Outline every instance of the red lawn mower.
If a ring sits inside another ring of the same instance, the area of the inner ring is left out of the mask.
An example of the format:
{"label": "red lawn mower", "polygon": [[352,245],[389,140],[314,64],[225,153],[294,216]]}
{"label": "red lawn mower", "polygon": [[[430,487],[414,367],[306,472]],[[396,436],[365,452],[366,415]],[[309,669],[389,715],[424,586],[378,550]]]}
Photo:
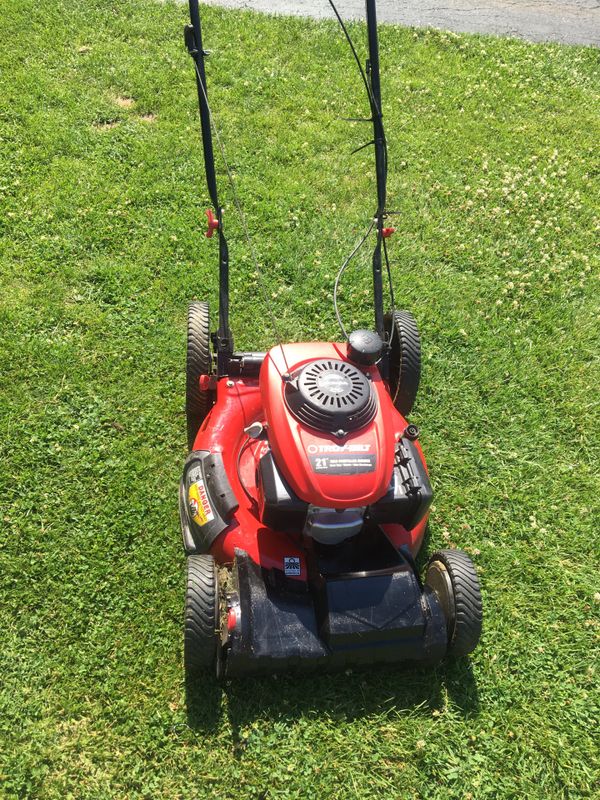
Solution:
{"label": "red lawn mower", "polygon": [[[330,1],[360,71],[370,107],[377,185],[377,206],[364,237],[339,270],[334,289],[335,310],[345,338],[342,342],[280,343],[267,352],[235,352],[229,324],[229,258],[217,188],[212,135],[223,150],[208,101],[198,0],[189,0],[191,24],[185,27],[185,43],[195,65],[207,185],[215,212],[207,211],[209,239],[216,233],[219,245],[219,303],[217,332],[211,333],[208,302],[191,302],[187,320],[186,409],[189,452],[180,486],[180,519],[187,564],[184,657],[187,678],[210,670],[223,678],[288,671],[331,670],[375,663],[409,661],[434,664],[447,655],[462,656],[475,649],[481,633],[482,609],[477,573],[466,553],[444,549],[430,557],[422,580],[414,562],[425,535],[432,492],[416,426],[408,422],[420,379],[420,342],[415,320],[408,312],[395,310],[387,247],[389,211],[386,206],[387,148],[382,118],[375,0],[366,0],[369,57],[364,68],[341,17]],[[376,239],[372,262],[375,331],[357,330],[346,334],[337,306],[338,284],[352,257],[371,235]],[[384,270],[389,282],[391,311],[384,311]],[[242,214],[233,184],[234,201]]]}

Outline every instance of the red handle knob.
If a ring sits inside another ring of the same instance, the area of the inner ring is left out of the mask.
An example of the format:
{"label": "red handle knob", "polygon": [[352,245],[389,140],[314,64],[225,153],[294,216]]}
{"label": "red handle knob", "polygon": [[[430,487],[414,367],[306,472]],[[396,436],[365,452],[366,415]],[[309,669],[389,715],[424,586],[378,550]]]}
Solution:
{"label": "red handle knob", "polygon": [[210,208],[205,211],[207,218],[207,222],[208,228],[204,235],[208,238],[212,238],[214,232],[219,226],[219,222]]}
{"label": "red handle knob", "polygon": [[382,229],[381,234],[383,238],[388,238],[397,230],[393,227],[387,227]]}

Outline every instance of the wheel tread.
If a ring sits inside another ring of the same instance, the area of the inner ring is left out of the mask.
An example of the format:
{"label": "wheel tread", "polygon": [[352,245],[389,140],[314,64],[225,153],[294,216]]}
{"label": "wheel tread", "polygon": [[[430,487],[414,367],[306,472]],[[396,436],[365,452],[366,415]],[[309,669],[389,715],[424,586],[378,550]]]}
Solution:
{"label": "wheel tread", "polygon": [[194,301],[189,304],[188,311],[187,328],[186,379],[186,413],[188,446],[191,450],[197,432],[212,404],[212,398],[209,392],[201,391],[199,385],[199,379],[202,374],[210,374],[212,366],[210,348],[210,327],[209,306],[207,302]]}
{"label": "wheel tread", "polygon": [[416,321],[412,314],[407,311],[396,311],[387,317],[386,324],[392,337],[392,343],[390,355],[390,387],[394,404],[400,413],[406,417],[410,414],[415,402],[419,386],[421,369],[421,353],[420,338]]}
{"label": "wheel tread", "polygon": [[448,654],[456,657],[466,655],[474,650],[478,643],[482,631],[483,613],[479,581],[473,563],[467,554],[458,550],[441,550],[431,556],[429,563],[437,561],[441,562],[447,570],[453,589],[455,605],[455,614],[454,629],[451,633],[448,648]]}
{"label": "wheel tread", "polygon": [[186,674],[191,677],[208,668],[215,662],[219,619],[218,604],[218,583],[216,567],[213,556],[200,554],[187,557],[187,585],[184,614],[184,658]]}

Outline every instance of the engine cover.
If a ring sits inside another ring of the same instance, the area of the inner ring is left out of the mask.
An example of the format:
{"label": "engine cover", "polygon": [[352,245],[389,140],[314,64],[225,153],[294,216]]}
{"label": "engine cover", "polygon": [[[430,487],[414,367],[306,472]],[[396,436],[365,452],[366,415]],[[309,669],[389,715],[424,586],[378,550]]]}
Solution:
{"label": "engine cover", "polygon": [[362,428],[374,418],[377,407],[376,396],[367,377],[360,369],[340,359],[320,359],[311,361],[300,369],[285,382],[285,399],[288,407],[298,420],[317,430],[332,433],[339,437],[347,432]]}
{"label": "engine cover", "polygon": [[268,430],[269,444],[278,467],[292,489],[304,501],[320,508],[358,508],[374,503],[387,492],[392,476],[395,446],[408,424],[395,408],[376,366],[356,366],[347,359],[345,344],[311,342],[288,344],[273,348],[266,356],[261,369],[259,381]]}

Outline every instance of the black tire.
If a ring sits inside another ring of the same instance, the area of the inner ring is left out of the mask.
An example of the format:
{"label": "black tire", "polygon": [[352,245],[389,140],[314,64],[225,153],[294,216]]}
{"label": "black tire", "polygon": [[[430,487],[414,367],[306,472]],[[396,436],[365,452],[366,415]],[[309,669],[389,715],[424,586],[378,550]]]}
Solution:
{"label": "black tire", "polygon": [[212,373],[212,363],[210,349],[210,329],[209,306],[206,302],[193,301],[189,305],[188,311],[187,332],[186,378],[186,414],[188,450],[193,447],[194,440],[199,428],[213,403],[212,391],[201,391],[199,384],[200,375]]}
{"label": "black tire", "polygon": [[184,614],[184,663],[186,678],[193,678],[204,672],[216,672],[217,651],[219,640],[219,594],[218,575],[214,558],[210,555],[192,555],[187,558],[187,584]]}
{"label": "black tire", "polygon": [[400,413],[405,417],[409,415],[414,405],[417,395],[421,371],[421,355],[420,338],[416,322],[412,314],[406,311],[396,311],[385,316],[385,329],[391,340],[389,363],[390,370],[389,377],[390,392],[395,406]]}
{"label": "black tire", "polygon": [[458,657],[466,655],[474,650],[480,639],[482,628],[482,602],[479,581],[473,563],[465,552],[458,550],[442,550],[433,554],[429,560],[426,570],[425,583],[434,591],[440,602],[446,618],[448,631],[448,656]]}

